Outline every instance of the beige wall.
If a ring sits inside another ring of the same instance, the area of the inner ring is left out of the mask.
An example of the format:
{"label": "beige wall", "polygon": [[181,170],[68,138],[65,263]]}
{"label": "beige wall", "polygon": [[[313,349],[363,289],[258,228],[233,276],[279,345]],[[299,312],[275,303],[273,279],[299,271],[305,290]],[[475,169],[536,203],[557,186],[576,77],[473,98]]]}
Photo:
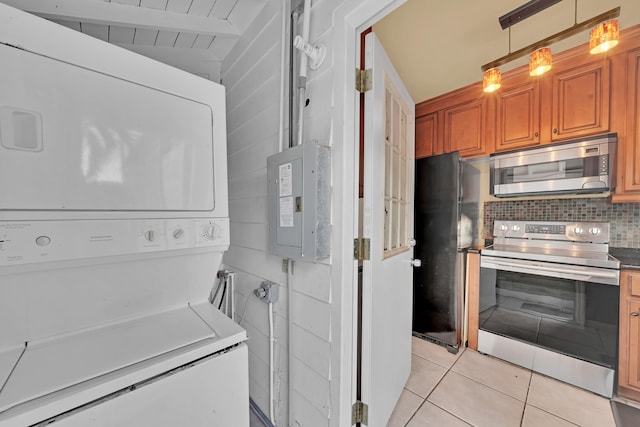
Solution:
{"label": "beige wall", "polygon": [[[416,103],[478,81],[482,78],[481,66],[509,53],[509,30],[502,30],[497,18],[527,2],[522,0],[485,1],[463,0],[435,1],[431,0],[408,0],[405,4],[377,23],[373,27]],[[574,1],[565,0],[511,27],[511,52],[575,25],[575,9]],[[640,23],[640,0],[577,0],[577,21],[582,22],[616,7],[621,6],[620,28],[624,29]],[[588,41],[589,30],[551,46],[552,52],[559,52]],[[499,68],[503,72],[526,63],[529,58],[525,57]]]}

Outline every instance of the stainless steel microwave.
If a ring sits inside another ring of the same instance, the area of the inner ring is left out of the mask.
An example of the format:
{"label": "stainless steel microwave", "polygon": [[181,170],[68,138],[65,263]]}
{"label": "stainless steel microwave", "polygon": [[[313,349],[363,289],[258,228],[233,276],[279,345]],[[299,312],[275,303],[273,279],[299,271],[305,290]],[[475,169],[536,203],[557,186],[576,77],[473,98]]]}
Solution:
{"label": "stainless steel microwave", "polygon": [[614,168],[617,138],[617,134],[613,133],[604,135],[534,148],[492,155],[490,159],[490,194],[499,197],[510,197],[530,195],[559,194],[578,194],[606,192],[615,189]]}

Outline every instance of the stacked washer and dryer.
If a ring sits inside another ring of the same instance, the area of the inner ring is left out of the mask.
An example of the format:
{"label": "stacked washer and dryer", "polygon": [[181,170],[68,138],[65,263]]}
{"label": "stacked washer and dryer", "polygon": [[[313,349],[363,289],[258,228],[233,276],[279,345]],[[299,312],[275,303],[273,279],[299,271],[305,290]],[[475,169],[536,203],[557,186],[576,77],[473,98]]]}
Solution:
{"label": "stacked washer and dryer", "polygon": [[248,384],[246,332],[208,301],[223,254],[229,245],[224,87],[4,5],[0,4],[0,251],[0,427],[54,424],[62,426],[248,426]]}

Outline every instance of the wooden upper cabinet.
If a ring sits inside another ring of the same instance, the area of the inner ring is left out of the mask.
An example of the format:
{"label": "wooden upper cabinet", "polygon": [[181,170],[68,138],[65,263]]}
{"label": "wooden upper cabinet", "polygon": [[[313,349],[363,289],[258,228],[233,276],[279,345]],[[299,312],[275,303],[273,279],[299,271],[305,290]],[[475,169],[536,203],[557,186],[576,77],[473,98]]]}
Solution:
{"label": "wooden upper cabinet", "polygon": [[610,80],[610,59],[599,55],[595,61],[590,57],[591,62],[569,61],[550,76],[552,82],[551,105],[551,130],[550,141],[555,142],[583,136],[609,132]]}
{"label": "wooden upper cabinet", "polygon": [[530,76],[525,72],[503,79],[502,88],[496,94],[496,134],[495,151],[503,151],[526,147],[534,146],[540,143],[540,78]]}
{"label": "wooden upper cabinet", "polygon": [[491,142],[490,147],[493,147],[492,135],[494,134],[492,119],[494,112],[491,108],[490,99],[482,92],[481,83],[476,83],[416,105],[416,158],[456,151],[463,157],[481,156],[490,154],[487,141]]}
{"label": "wooden upper cabinet", "polygon": [[431,156],[435,154],[434,149],[437,139],[437,114],[436,112],[421,116],[416,118],[415,133],[416,131],[415,148],[415,158],[417,159]]}
{"label": "wooden upper cabinet", "polygon": [[627,79],[626,92],[626,136],[618,144],[618,168],[616,193],[614,197],[614,201],[640,201],[640,48],[628,53],[626,72]]}
{"label": "wooden upper cabinet", "polygon": [[466,99],[459,99],[460,103],[446,107],[442,111],[444,146],[445,152],[453,152],[458,151],[462,157],[487,154],[486,148],[487,116],[487,109],[485,105],[485,100],[483,97],[477,98],[478,94],[476,93]]}

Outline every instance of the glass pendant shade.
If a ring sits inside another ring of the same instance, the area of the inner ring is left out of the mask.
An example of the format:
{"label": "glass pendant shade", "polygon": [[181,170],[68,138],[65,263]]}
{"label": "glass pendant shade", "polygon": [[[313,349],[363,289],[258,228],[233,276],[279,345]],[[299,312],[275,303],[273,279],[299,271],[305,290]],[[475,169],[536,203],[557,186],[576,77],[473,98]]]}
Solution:
{"label": "glass pendant shade", "polygon": [[539,76],[551,69],[552,61],[552,57],[550,49],[545,47],[546,48],[541,48],[535,51],[530,55],[529,70],[531,76]]}
{"label": "glass pendant shade", "polygon": [[483,84],[483,88],[484,92],[488,92],[489,93],[494,91],[500,88],[501,84],[501,74],[498,68],[492,68],[484,71]]}
{"label": "glass pendant shade", "polygon": [[599,24],[590,31],[590,39],[589,46],[591,54],[595,54],[605,52],[618,44],[619,40],[619,25],[617,20],[613,20]]}

